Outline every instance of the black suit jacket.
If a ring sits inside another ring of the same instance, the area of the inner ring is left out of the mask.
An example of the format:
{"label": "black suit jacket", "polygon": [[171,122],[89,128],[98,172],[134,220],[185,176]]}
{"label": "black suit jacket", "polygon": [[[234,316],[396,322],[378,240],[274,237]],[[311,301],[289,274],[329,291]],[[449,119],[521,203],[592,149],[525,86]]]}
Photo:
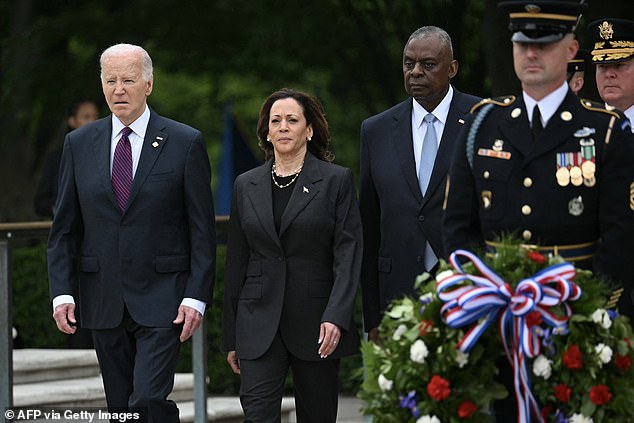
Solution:
{"label": "black suit jacket", "polygon": [[317,350],[321,322],[332,322],[342,329],[342,338],[331,359],[358,352],[358,333],[353,321],[353,311],[362,258],[362,232],[352,173],[349,169],[322,161],[307,152],[303,169],[294,185],[292,195],[282,216],[279,235],[274,224],[272,202],[271,161],[239,176],[235,181],[228,237],[223,326],[223,349],[227,351],[235,350],[239,359],[254,359],[266,352],[278,330],[291,353],[303,360],[320,360]]}
{"label": "black suit jacket", "polygon": [[471,107],[480,99],[460,92],[455,89],[427,191],[424,198],[420,192],[414,156],[411,125],[412,98],[364,121],[361,126],[361,141],[360,204],[364,237],[364,255],[361,280],[363,296],[364,321],[366,330],[377,327],[380,321],[382,312],[392,299],[413,294],[415,277],[424,272],[424,254],[427,240],[438,257],[444,257],[444,249],[441,227],[442,204],[444,197],[445,183],[452,151]]}
{"label": "black suit jacket", "polygon": [[170,327],[183,297],[189,297],[210,303],[213,288],[215,261],[215,236],[213,204],[210,187],[210,165],[201,133],[193,128],[163,117],[152,111],[150,117],[127,208],[122,215],[117,206],[111,183],[110,148],[112,127],[110,116],[80,128],[67,135],[61,160],[59,191],[48,246],[48,265],[51,297],[73,293],[73,280],[79,279],[82,325],[92,329],[114,328],[122,321],[124,305],[137,323],[150,327]]}

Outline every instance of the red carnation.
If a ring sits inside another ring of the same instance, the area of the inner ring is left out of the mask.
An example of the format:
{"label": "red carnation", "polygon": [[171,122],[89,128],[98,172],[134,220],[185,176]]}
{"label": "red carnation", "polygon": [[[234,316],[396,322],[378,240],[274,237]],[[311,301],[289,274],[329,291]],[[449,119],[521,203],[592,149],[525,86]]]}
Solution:
{"label": "red carnation", "polygon": [[600,406],[610,402],[612,395],[609,390],[609,388],[605,385],[596,385],[591,388],[589,393],[589,397],[593,403]]}
{"label": "red carnation", "polygon": [[536,325],[541,325],[541,324],[543,320],[541,315],[542,314],[537,311],[531,311],[526,317],[526,323],[529,328],[531,328]]}
{"label": "red carnation", "polygon": [[563,354],[563,362],[568,368],[573,369],[581,369],[583,364],[582,361],[582,353],[577,345],[571,345]]}
{"label": "red carnation", "polygon": [[449,386],[449,382],[445,379],[437,375],[433,375],[431,379],[427,386],[427,392],[435,401],[440,401],[446,398],[450,395],[451,391]]}
{"label": "red carnation", "polygon": [[464,401],[459,405],[458,410],[458,417],[462,419],[468,419],[477,411],[477,407],[476,404],[470,401]]}
{"label": "red carnation", "polygon": [[547,261],[546,260],[545,256],[540,253],[536,251],[530,251],[527,253],[527,257],[534,262],[538,264],[543,264]]}
{"label": "red carnation", "polygon": [[423,336],[427,334],[433,327],[433,322],[432,322],[428,320],[422,320],[419,325],[419,330],[420,336]]}
{"label": "red carnation", "polygon": [[547,419],[550,415],[552,412],[552,406],[549,405],[545,405],[541,410],[541,415],[543,420],[546,421],[547,421]]}
{"label": "red carnation", "polygon": [[631,358],[629,354],[623,355],[617,354],[615,360],[615,365],[621,369],[624,370],[628,370],[631,366],[632,362]]}
{"label": "red carnation", "polygon": [[567,403],[570,399],[572,391],[570,387],[568,385],[559,383],[554,389],[554,394],[558,401],[562,403]]}

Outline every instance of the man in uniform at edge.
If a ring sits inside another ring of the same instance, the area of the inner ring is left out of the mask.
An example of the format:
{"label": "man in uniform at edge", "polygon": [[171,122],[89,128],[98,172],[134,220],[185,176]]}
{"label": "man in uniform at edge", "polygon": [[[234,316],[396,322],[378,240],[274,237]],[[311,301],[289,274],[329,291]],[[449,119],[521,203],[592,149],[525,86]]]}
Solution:
{"label": "man in uniform at edge", "polygon": [[634,59],[634,21],[622,19],[606,18],[592,22],[588,26],[588,31],[594,41],[594,48],[591,53],[593,62],[596,66],[596,83],[601,99],[610,106],[620,109],[629,118],[630,122],[634,122]]}
{"label": "man in uniform at edge", "polygon": [[[461,141],[464,146],[456,150],[449,178],[444,219],[444,236],[448,253],[459,248],[494,248],[494,239],[500,234],[514,232],[526,243],[540,245],[543,254],[556,252],[579,267],[590,267],[625,287],[618,304],[620,312],[633,318],[632,289],[633,262],[630,258],[634,236],[634,143],[627,119],[619,112],[607,110],[603,105],[580,99],[570,90],[566,81],[567,62],[575,56],[579,45],[572,34],[582,7],[577,1],[506,1],[498,4],[509,12],[513,46],[514,68],[523,89],[523,95],[484,100],[473,108]],[[495,404],[497,422],[516,422],[517,412],[508,365],[502,365],[502,380],[512,392],[506,400]]]}

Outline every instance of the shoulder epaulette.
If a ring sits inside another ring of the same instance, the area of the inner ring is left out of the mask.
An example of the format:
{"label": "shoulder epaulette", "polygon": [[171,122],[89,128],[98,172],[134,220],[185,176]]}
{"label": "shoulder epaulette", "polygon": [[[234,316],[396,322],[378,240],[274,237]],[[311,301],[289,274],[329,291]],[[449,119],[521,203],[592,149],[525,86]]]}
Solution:
{"label": "shoulder epaulette", "polygon": [[580,99],[581,105],[586,109],[591,111],[602,112],[618,118],[622,116],[617,112],[615,111],[613,107],[605,105],[604,104],[585,99]]}
{"label": "shoulder epaulette", "polygon": [[470,111],[470,113],[474,113],[478,109],[483,106],[487,104],[491,104],[504,107],[511,105],[516,100],[516,96],[510,95],[508,96],[499,97],[493,98],[487,98],[482,100],[478,103],[474,105]]}

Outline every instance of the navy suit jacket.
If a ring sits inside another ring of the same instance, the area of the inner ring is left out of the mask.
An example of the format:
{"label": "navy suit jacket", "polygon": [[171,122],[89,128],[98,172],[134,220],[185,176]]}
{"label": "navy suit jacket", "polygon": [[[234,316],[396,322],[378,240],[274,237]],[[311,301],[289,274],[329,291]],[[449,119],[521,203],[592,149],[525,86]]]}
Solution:
{"label": "navy suit jacket", "polygon": [[353,314],[362,258],[362,230],[352,173],[349,169],[320,160],[307,152],[303,168],[296,181],[291,196],[282,216],[279,235],[275,228],[272,203],[271,160],[256,168],[239,176],[234,183],[233,203],[229,225],[223,324],[223,349],[227,351],[235,350],[239,359],[256,359],[267,351],[278,331],[289,351],[302,360],[320,360],[317,350],[321,322],[332,322],[342,328],[342,337],[337,348],[328,358],[336,358],[358,352],[359,335],[353,321]]}
{"label": "navy suit jacket", "polygon": [[213,204],[210,186],[210,166],[202,134],[191,127],[163,117],[152,110],[126,210],[123,214],[118,209],[111,183],[110,152],[112,125],[110,116],[75,130],[66,136],[60,168],[59,192],[55,207],[55,216],[48,242],[48,264],[51,298],[64,294],[73,295],[73,281],[78,279],[82,326],[93,329],[106,329],[115,327],[122,321],[124,305],[137,323],[150,327],[170,327],[183,298],[187,296],[210,304],[215,274],[215,233]]}
{"label": "navy suit jacket", "polygon": [[411,124],[412,98],[366,120],[361,124],[360,181],[360,206],[363,225],[364,253],[361,282],[363,297],[364,322],[366,331],[378,326],[383,312],[391,300],[414,293],[414,284],[416,276],[424,272],[424,254],[427,240],[439,258],[445,255],[441,228],[442,208],[447,175],[453,150],[471,107],[479,101],[478,97],[462,93],[455,89],[428,188],[424,197],[420,192],[414,156]]}

